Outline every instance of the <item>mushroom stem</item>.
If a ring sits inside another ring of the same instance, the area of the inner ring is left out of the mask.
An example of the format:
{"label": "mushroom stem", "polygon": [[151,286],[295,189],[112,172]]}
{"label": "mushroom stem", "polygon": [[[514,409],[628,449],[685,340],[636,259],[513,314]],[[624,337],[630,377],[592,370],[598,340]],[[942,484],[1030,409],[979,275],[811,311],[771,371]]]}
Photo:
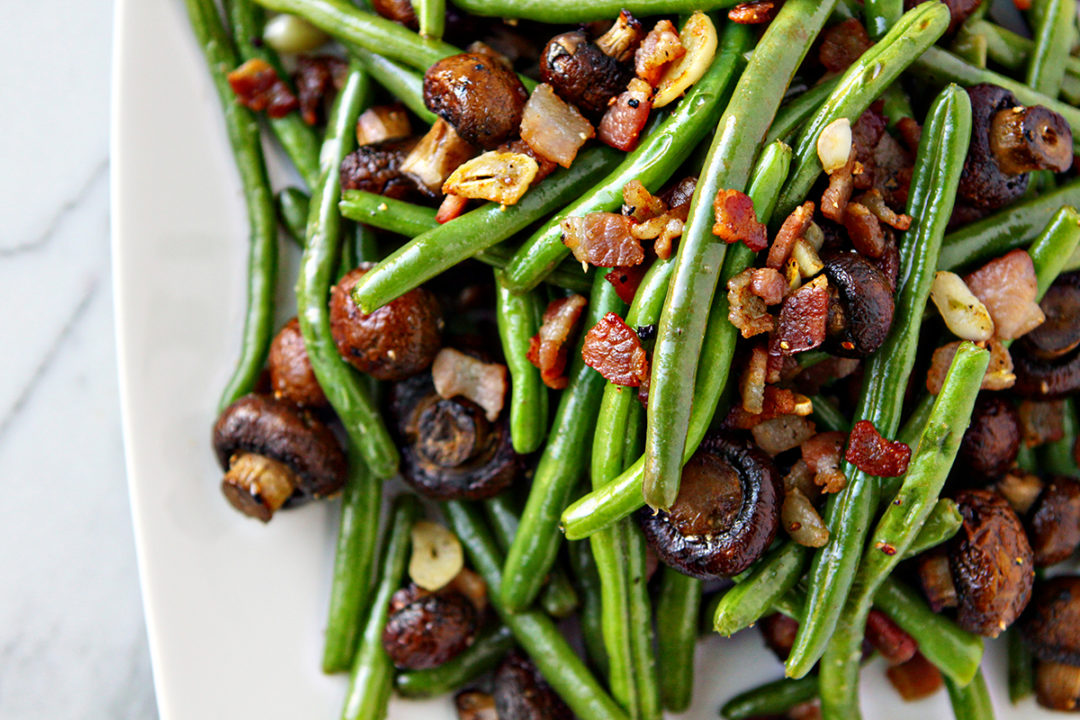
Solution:
{"label": "mushroom stem", "polygon": [[1042,106],[1016,106],[998,111],[992,118],[990,134],[990,148],[1001,170],[1006,173],[1015,175],[1037,170],[1049,169],[1058,172],[1065,172],[1073,163],[1071,130],[1060,115]]}
{"label": "mushroom stem", "polygon": [[1037,663],[1035,684],[1038,703],[1044,707],[1061,711],[1071,711],[1076,709],[1078,698],[1080,698],[1080,667],[1059,663],[1045,661]]}
{"label": "mushroom stem", "polygon": [[297,484],[297,477],[286,465],[262,455],[251,453],[243,453],[233,457],[229,469],[222,482],[222,491],[231,504],[238,510],[263,522],[268,522],[276,512],[294,492]]}

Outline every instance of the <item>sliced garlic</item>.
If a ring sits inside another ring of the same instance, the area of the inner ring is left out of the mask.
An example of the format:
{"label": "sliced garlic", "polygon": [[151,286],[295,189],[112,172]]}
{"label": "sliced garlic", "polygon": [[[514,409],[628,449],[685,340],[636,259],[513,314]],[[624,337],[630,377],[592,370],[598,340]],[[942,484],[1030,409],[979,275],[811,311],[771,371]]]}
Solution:
{"label": "sliced garlic", "polygon": [[681,29],[679,38],[687,53],[669,66],[660,79],[653,102],[653,108],[664,107],[678,98],[690,87],[702,77],[711,64],[718,45],[717,33],[714,25],[707,15],[700,11],[695,11]]}
{"label": "sliced garlic", "polygon": [[294,15],[288,14],[279,14],[270,19],[265,26],[262,39],[268,45],[279,53],[300,53],[313,51],[329,41],[328,35],[305,20]]}
{"label": "sliced garlic", "polygon": [[994,335],[994,323],[986,307],[971,291],[961,278],[955,273],[940,270],[935,276],[931,289],[931,298],[941,314],[948,328],[959,338],[978,342],[989,340]]}
{"label": "sliced garlic", "polygon": [[830,174],[844,167],[847,163],[852,151],[852,133],[850,121],[846,118],[838,118],[824,128],[818,137],[817,144],[817,151],[819,159],[826,173]]}
{"label": "sliced garlic", "polygon": [[824,232],[820,226],[812,221],[803,235],[803,238],[813,247],[815,251],[820,252],[825,240]]}
{"label": "sliced garlic", "polygon": [[412,549],[409,565],[409,576],[415,584],[424,589],[433,592],[439,590],[455,579],[464,567],[464,557],[462,547],[456,535],[442,525],[427,521],[418,521],[413,526],[411,532]]}
{"label": "sliced garlic", "polygon": [[792,256],[795,260],[797,264],[802,277],[807,278],[812,277],[823,270],[824,266],[814,246],[805,239],[800,238],[795,241],[792,251]]}
{"label": "sliced garlic", "polygon": [[444,193],[472,199],[482,199],[506,205],[513,205],[524,195],[538,171],[538,163],[533,158],[521,153],[489,151],[458,166],[441,186]]}

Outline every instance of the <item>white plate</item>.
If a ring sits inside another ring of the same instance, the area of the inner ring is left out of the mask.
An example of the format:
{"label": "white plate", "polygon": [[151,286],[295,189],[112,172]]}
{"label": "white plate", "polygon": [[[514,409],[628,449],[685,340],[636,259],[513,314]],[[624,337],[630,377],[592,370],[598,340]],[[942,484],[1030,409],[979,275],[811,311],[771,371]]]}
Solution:
{"label": "white plate", "polygon": [[[337,718],[346,685],[344,677],[324,677],[319,667],[336,517],[329,503],[281,513],[267,526],[242,518],[221,499],[209,438],[216,400],[237,353],[244,301],[246,222],[241,191],[205,63],[190,33],[182,0],[118,0],[116,8],[112,145],[113,253],[119,366],[130,493],[158,705],[163,720]],[[727,643],[714,638],[699,647],[695,708],[684,717],[714,720],[717,707],[732,694],[780,675],[780,665],[761,649],[756,632]],[[918,705],[902,705],[884,683],[880,665],[864,672],[863,708],[877,720],[952,717],[943,693]],[[453,718],[449,703],[394,701],[389,716],[396,720]],[[1037,716],[1030,701],[1015,712],[1003,698],[1004,669],[999,655],[988,663],[1001,718]],[[291,285],[295,258],[282,262],[283,288]]]}

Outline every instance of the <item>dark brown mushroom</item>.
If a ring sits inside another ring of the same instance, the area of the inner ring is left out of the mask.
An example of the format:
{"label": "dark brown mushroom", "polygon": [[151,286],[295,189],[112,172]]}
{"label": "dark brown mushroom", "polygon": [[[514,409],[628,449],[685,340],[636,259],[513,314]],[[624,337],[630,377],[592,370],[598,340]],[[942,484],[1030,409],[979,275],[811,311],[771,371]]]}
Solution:
{"label": "dark brown mushroom", "polygon": [[986,490],[966,490],[957,494],[956,501],[964,520],[961,529],[949,544],[948,553],[953,580],[959,597],[957,621],[965,630],[990,637],[996,637],[1016,620],[1029,601],[1034,577],[1033,554],[1019,518],[1008,503],[994,492]]}
{"label": "dark brown mushroom", "polygon": [[1011,174],[1019,174],[1043,169],[1061,172],[1068,170],[1073,165],[1072,136],[1070,127],[1061,115],[1043,106],[1017,107],[997,112],[992,119],[990,134],[990,147],[1002,171]]}
{"label": "dark brown mushroom", "polygon": [[1047,567],[1068,559],[1080,545],[1080,482],[1070,477],[1056,477],[1047,484],[1035,504],[1028,522],[1028,534],[1034,554],[1034,562],[1037,567]]}
{"label": "dark brown mushroom", "polygon": [[876,351],[885,340],[891,327],[896,304],[888,278],[866,258],[854,253],[837,253],[826,259],[824,271],[829,283],[829,303],[826,329],[827,335],[825,347],[832,353],[843,357],[864,358]]}
{"label": "dark brown mushroom", "polygon": [[478,613],[473,603],[462,593],[448,589],[430,593],[412,585],[396,592],[391,600],[389,617],[382,634],[382,645],[396,668],[418,670],[436,667],[454,658],[472,644],[475,639],[478,625]]}
{"label": "dark brown mushroom", "polygon": [[608,55],[580,29],[555,36],[546,45],[541,55],[540,64],[541,79],[553,87],[556,93],[565,101],[575,106],[586,116],[595,122],[599,120],[606,111],[610,100],[622,92],[634,75],[632,68]]}
{"label": "dark brown mushroom", "polygon": [[424,100],[427,108],[450,124],[464,141],[488,150],[494,149],[517,133],[528,94],[517,75],[490,55],[474,53],[465,53],[441,59],[428,69],[424,78]]}
{"label": "dark brown mushroom", "polygon": [[758,626],[766,646],[774,653],[781,662],[786,661],[794,644],[799,625],[798,621],[780,613],[773,613],[764,617],[759,621]]}
{"label": "dark brown mushroom", "polygon": [[1080,665],[1080,575],[1064,575],[1040,582],[1036,588],[1031,601],[1019,625],[1023,638],[1037,658],[1044,661],[1063,663],[1075,666]]}
{"label": "dark brown mushroom", "polygon": [[416,288],[369,314],[362,312],[351,297],[352,290],[371,267],[372,263],[364,263],[347,274],[331,289],[330,310],[331,331],[339,353],[351,365],[379,380],[392,381],[412,376],[427,369],[440,349],[443,320],[439,302],[433,294],[422,288]]}
{"label": "dark brown mushroom", "polygon": [[268,359],[268,367],[271,387],[275,396],[298,405],[314,408],[326,407],[327,400],[316,378],[308,356],[297,318],[293,318],[280,330],[271,343]]}
{"label": "dark brown mushroom", "polygon": [[309,413],[283,401],[268,396],[252,394],[238,399],[222,412],[213,428],[212,443],[220,465],[226,472],[221,489],[231,504],[241,512],[265,522],[291,498],[295,500],[327,496],[339,491],[345,481],[347,470],[346,458],[333,434],[326,425]]}
{"label": "dark brown mushroom", "polygon": [[707,436],[683,470],[679,494],[669,511],[654,511],[644,507],[638,516],[649,545],[654,548],[661,561],[685,574],[705,579],[730,577],[743,571],[762,555],[774,538],[779,525],[782,496],[780,476],[771,459],[748,439],[725,433],[714,433]]}
{"label": "dark brown mushroom", "polygon": [[1016,380],[1014,391],[1027,397],[1050,398],[1063,396],[1080,390],[1080,271],[1061,275],[1049,289],[1039,305],[1046,318],[1043,324],[1023,336],[1012,350]]}
{"label": "dark brown mushroom", "polygon": [[461,397],[446,399],[436,393],[429,372],[396,384],[391,392],[391,406],[402,442],[402,476],[412,487],[425,496],[440,500],[459,499],[475,500],[495,496],[509,485],[518,472],[518,458],[512,447],[505,415],[494,422],[487,421],[483,408]]}
{"label": "dark brown mushroom", "polygon": [[976,401],[971,421],[961,443],[956,460],[957,474],[966,486],[981,486],[1000,477],[1011,468],[1019,453],[1021,435],[1019,414],[1014,404],[998,393],[981,393]]}
{"label": "dark brown mushroom", "polygon": [[383,17],[399,23],[414,30],[418,29],[418,21],[414,10],[410,0],[372,0],[371,5],[372,9],[379,15]]}
{"label": "dark brown mushroom", "polygon": [[1080,667],[1061,663],[1041,661],[1036,663],[1035,672],[1035,689],[1037,704],[1052,710],[1070,712],[1076,710],[1080,701]]}
{"label": "dark brown mushroom", "polygon": [[455,697],[455,707],[457,711],[458,720],[499,720],[493,695],[477,690],[465,690],[458,693]]}
{"label": "dark brown mushroom", "polygon": [[515,651],[509,654],[496,671],[494,683],[494,699],[499,720],[573,720],[573,713],[542,677],[534,665],[519,652]]}
{"label": "dark brown mushroom", "polygon": [[404,199],[417,191],[416,184],[410,177],[401,171],[401,165],[408,154],[416,144],[416,139],[392,140],[362,145],[344,158],[340,171],[342,190],[361,190],[396,199]]}

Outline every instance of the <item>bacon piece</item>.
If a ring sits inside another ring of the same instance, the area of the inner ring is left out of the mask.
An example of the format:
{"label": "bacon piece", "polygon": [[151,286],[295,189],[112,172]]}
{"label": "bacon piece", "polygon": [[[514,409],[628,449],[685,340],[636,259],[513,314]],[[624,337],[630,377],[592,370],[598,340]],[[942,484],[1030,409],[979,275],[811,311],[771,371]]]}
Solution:
{"label": "bacon piece", "polygon": [[741,408],[747,413],[754,415],[761,415],[764,411],[764,402],[768,357],[766,349],[761,346],[755,346],[752,350],[740,379],[740,386]]}
{"label": "bacon piece", "polygon": [[713,202],[715,221],[712,233],[729,244],[741,241],[749,248],[755,252],[765,249],[768,245],[766,227],[757,219],[752,200],[745,194],[736,190],[720,189]]}
{"label": "bacon piece", "polygon": [[914,118],[904,117],[897,123],[896,128],[907,149],[913,153],[917,152],[922,133],[922,127]]}
{"label": "bacon piece", "polygon": [[807,466],[814,472],[814,483],[826,493],[833,493],[838,492],[846,486],[847,478],[840,469],[846,437],[843,433],[831,431],[817,434],[803,443],[801,447],[802,457]]}
{"label": "bacon piece", "polygon": [[562,220],[563,242],[572,252],[575,258],[580,262],[598,267],[621,267],[641,264],[646,256],[639,240],[632,236],[632,220],[624,215],[606,212],[589,213],[583,217],[569,217]]}
{"label": "bacon piece", "polygon": [[287,84],[278,75],[276,71],[269,63],[257,58],[251,58],[227,75],[228,82],[241,105],[257,112],[265,111],[271,118],[280,118],[299,108],[299,101]]}
{"label": "bacon piece", "polygon": [[635,53],[635,74],[652,87],[657,87],[667,65],[685,55],[686,51],[679,38],[677,28],[667,19],[658,21],[654,27],[646,36]]}
{"label": "bacon piece", "polygon": [[757,445],[769,455],[774,456],[797,447],[815,434],[816,427],[813,422],[804,417],[793,415],[781,415],[774,418],[760,422],[751,428],[751,432]]}
{"label": "bacon piece", "polygon": [[885,249],[885,236],[879,218],[865,206],[857,202],[851,202],[846,207],[843,219],[843,223],[856,250],[864,256],[875,259],[881,257]]}
{"label": "bacon piece", "polygon": [[860,420],[853,427],[849,436],[848,446],[845,455],[845,460],[868,474],[880,477],[898,477],[903,475],[907,470],[911,455],[911,448],[903,442],[885,440],[870,421]]}
{"label": "bacon piece", "polygon": [[767,23],[771,21],[775,15],[777,2],[766,0],[758,0],[750,2],[743,2],[733,7],[728,13],[728,19],[735,23],[751,25]]}
{"label": "bacon piece", "polygon": [[301,55],[298,60],[297,69],[294,76],[296,84],[301,115],[305,123],[312,126],[319,122],[322,108],[331,94],[343,85],[347,64],[340,58],[328,55],[319,55],[313,56]]}
{"label": "bacon piece", "polygon": [[435,218],[439,224],[443,224],[457,218],[463,213],[469,202],[469,198],[464,197],[452,194],[448,194],[444,198],[440,205]]}
{"label": "bacon piece", "polygon": [[762,409],[760,413],[749,412],[740,405],[733,406],[724,420],[725,427],[744,430],[750,429],[763,422],[783,416],[791,416],[804,417],[810,415],[813,411],[812,401],[808,398],[785,388],[781,388],[774,385],[766,385],[763,390]]}
{"label": "bacon piece", "polygon": [[813,221],[815,205],[812,201],[807,201],[793,211],[785,220],[770,246],[766,263],[767,267],[777,269],[782,268],[790,255],[796,241],[804,236]]}
{"label": "bacon piece", "polygon": [[966,277],[965,281],[971,291],[986,307],[994,322],[996,338],[1002,340],[1018,338],[1041,324],[1046,319],[1036,300],[1037,282],[1032,259],[1025,250],[1017,249],[991,261]]}
{"label": "bacon piece", "polygon": [[854,190],[854,173],[856,163],[853,152],[846,165],[829,176],[829,184],[821,199],[821,212],[827,218],[836,222],[842,222],[846,209]]}
{"label": "bacon piece", "polygon": [[494,422],[498,417],[504,405],[507,388],[507,369],[505,365],[494,363],[487,363],[451,348],[442,348],[432,364],[431,372],[436,391],[442,398],[452,398],[460,395],[479,405],[484,410],[488,420]]}
{"label": "bacon piece", "polygon": [[632,232],[635,237],[642,240],[650,239],[654,240],[654,251],[659,258],[668,259],[671,255],[674,241],[682,235],[684,228],[684,220],[674,216],[669,212],[661,216],[632,227]]}
{"label": "bacon piece", "polygon": [[781,308],[776,331],[770,341],[770,355],[792,355],[818,347],[824,342],[826,334],[826,322],[828,314],[828,285],[825,276],[821,275],[800,287],[785,298]]}
{"label": "bacon piece", "polygon": [[[985,390],[1002,390],[1010,388],[1015,384],[1016,377],[1013,371],[1014,367],[1009,351],[999,342],[993,339],[988,342],[987,346],[991,353],[989,365],[980,387]],[[934,395],[940,393],[947,372],[962,341],[954,341],[936,349],[933,354],[926,384],[927,390]]]}
{"label": "bacon piece", "polygon": [[527,359],[541,371],[541,377],[545,385],[553,389],[564,389],[569,381],[563,374],[566,366],[568,355],[567,346],[587,302],[583,296],[573,295],[552,301],[545,310],[538,334],[531,339]]}
{"label": "bacon piece", "polygon": [[909,229],[912,221],[911,216],[904,214],[898,214],[885,203],[883,195],[879,189],[873,188],[858,198],[858,203],[864,206],[869,210],[882,222],[897,230],[905,231]]}
{"label": "bacon piece", "polygon": [[865,638],[891,664],[900,664],[909,661],[916,655],[918,648],[916,641],[890,618],[879,610],[873,608],[868,615],[865,630]]}
{"label": "bacon piece", "polygon": [[822,65],[828,70],[835,73],[843,72],[863,54],[872,44],[867,31],[859,20],[851,18],[828,29],[822,33],[822,41],[819,51],[819,59]]}
{"label": "bacon piece", "polygon": [[565,168],[569,168],[581,147],[591,138],[595,136],[594,128],[578,109],[561,99],[550,85],[543,83],[535,89],[525,105],[520,123],[521,137],[536,153],[553,161]]}
{"label": "bacon piece", "polygon": [[916,652],[912,658],[903,664],[891,666],[886,669],[886,674],[890,682],[904,701],[908,702],[920,700],[934,694],[940,690],[944,683],[942,673],[920,653]]}
{"label": "bacon piece", "polygon": [[765,306],[779,301],[787,287],[786,282],[778,272],[772,269],[748,268],[729,280],[728,285],[729,319],[741,332],[744,338],[771,331],[774,326],[774,319],[768,312]]}
{"label": "bacon piece", "polygon": [[853,178],[854,186],[862,191],[874,186],[877,174],[876,151],[879,145],[886,137],[887,120],[878,110],[882,105],[876,102],[859,117],[852,127],[853,149],[857,165],[862,167],[860,173],[857,169]]}
{"label": "bacon piece", "polygon": [[782,301],[788,288],[786,280],[778,271],[771,268],[753,268],[750,288],[751,292],[761,298],[768,305],[775,305]]}
{"label": "bacon piece", "polygon": [[626,91],[617,96],[602,118],[597,128],[597,136],[600,141],[619,150],[630,152],[637,146],[640,134],[647,122],[652,108],[653,91],[650,85],[637,77],[630,81]]}
{"label": "bacon piece", "polygon": [[642,223],[665,214],[668,210],[667,204],[660,198],[651,194],[639,180],[635,179],[627,183],[622,190],[623,200],[622,214],[629,217],[638,223]]}
{"label": "bacon piece", "polygon": [[592,367],[611,383],[629,387],[639,387],[649,373],[649,363],[644,349],[637,334],[628,326],[618,314],[609,311],[586,335],[582,345],[582,357],[586,365]]}
{"label": "bacon piece", "polygon": [[621,300],[627,304],[631,304],[639,286],[648,268],[643,263],[638,265],[614,268],[605,275],[605,279],[613,285],[617,294]]}

